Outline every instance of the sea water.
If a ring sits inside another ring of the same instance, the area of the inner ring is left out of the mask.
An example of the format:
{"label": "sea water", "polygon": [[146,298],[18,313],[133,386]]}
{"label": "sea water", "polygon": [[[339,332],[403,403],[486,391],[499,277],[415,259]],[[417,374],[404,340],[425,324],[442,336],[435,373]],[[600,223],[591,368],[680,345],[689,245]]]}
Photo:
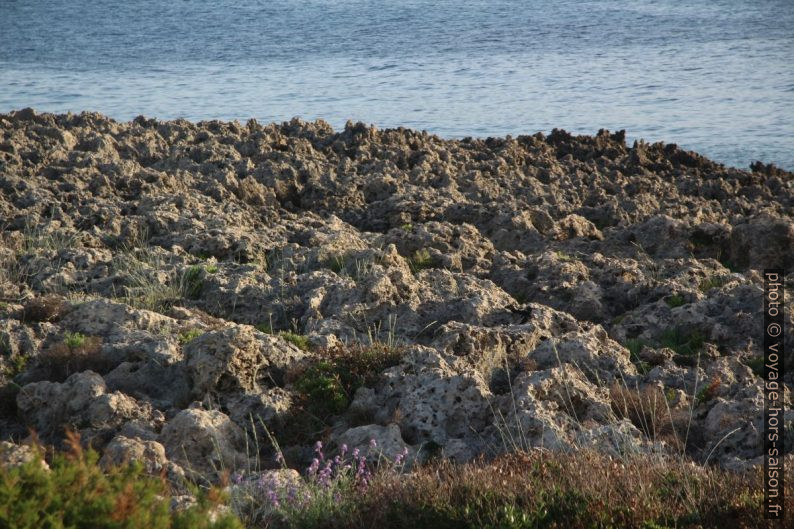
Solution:
{"label": "sea water", "polygon": [[321,118],[340,128],[348,119],[372,123],[381,128],[401,126],[422,129],[446,137],[516,135],[561,128],[580,134],[591,134],[602,128],[627,130],[627,137],[675,143],[739,168],[759,159],[794,171],[794,0],[575,0],[125,0],[0,0],[0,112],[31,106],[42,111],[98,111],[124,121],[139,115],[161,118],[284,121],[296,116],[309,120]]}

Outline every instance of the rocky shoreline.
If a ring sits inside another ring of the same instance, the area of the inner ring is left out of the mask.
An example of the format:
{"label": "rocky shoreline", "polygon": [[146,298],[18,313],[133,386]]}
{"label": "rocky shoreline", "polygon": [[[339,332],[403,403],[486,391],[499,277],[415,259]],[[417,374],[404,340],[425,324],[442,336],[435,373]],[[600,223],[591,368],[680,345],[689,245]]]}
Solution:
{"label": "rocky shoreline", "polygon": [[[441,457],[460,462],[535,448],[566,452],[585,447],[611,454],[685,455],[695,461],[740,470],[760,463],[763,402],[761,364],[763,268],[794,269],[794,174],[758,163],[747,170],[726,167],[670,144],[626,144],[623,132],[574,137],[559,129],[546,136],[452,140],[404,129],[382,131],[356,123],[337,133],[324,122],[274,124],[137,120],[122,124],[95,113],[52,116],[27,109],[0,116],[0,262],[0,439],[20,444],[34,431],[42,442],[60,447],[68,429],[102,453],[106,463],[140,459],[152,473],[216,480],[220,469],[249,468],[253,461],[276,467],[273,437],[290,467],[309,464],[316,439],[330,449],[378,447],[378,457],[404,455],[413,464]],[[785,400],[790,409],[794,367],[788,353]],[[793,304],[787,300],[786,341],[794,344]],[[794,413],[784,417],[794,439]]]}

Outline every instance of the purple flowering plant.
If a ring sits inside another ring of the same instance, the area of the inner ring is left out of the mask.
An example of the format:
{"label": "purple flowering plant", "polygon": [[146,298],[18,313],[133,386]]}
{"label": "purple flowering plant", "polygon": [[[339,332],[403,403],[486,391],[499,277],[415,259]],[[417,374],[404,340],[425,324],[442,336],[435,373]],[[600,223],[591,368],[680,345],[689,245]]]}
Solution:
{"label": "purple flowering plant", "polygon": [[[350,451],[348,446],[343,444],[334,457],[326,456],[322,441],[315,442],[313,459],[301,479],[283,479],[277,470],[258,473],[236,473],[231,476],[231,492],[233,509],[245,520],[258,524],[276,517],[285,518],[295,522],[300,521],[309,522],[314,519],[345,508],[345,500],[366,493],[376,468],[378,472],[400,472],[404,469],[409,452],[406,447],[391,460],[378,450],[377,443],[373,438],[364,452],[357,447]],[[283,455],[277,450],[276,461],[281,465],[283,470],[287,470]]]}

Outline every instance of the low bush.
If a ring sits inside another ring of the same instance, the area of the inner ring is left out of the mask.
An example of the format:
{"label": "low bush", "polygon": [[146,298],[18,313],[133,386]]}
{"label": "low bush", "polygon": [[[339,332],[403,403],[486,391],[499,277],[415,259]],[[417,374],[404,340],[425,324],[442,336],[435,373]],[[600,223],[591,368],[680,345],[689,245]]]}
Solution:
{"label": "low bush", "polygon": [[437,266],[435,259],[430,254],[429,250],[423,248],[414,252],[408,261],[411,268],[414,272],[416,272]]}
{"label": "low bush", "polygon": [[680,411],[671,409],[668,396],[661,388],[654,386],[647,386],[643,388],[632,388],[616,383],[610,388],[611,408],[619,418],[628,418],[649,440],[658,441],[664,441],[679,451],[683,448],[683,437],[686,431],[688,416]]}
{"label": "low bush", "polygon": [[178,340],[181,345],[184,345],[192,341],[200,336],[205,333],[200,329],[195,328],[193,329],[189,329],[179,334]]}
{"label": "low bush", "polygon": [[361,345],[343,346],[320,352],[321,360],[302,367],[290,374],[294,386],[305,398],[308,404],[317,415],[324,416],[341,413],[346,409],[352,396],[359,387],[371,385],[376,381],[382,371],[397,364],[402,356],[402,350],[397,347],[391,347],[381,344],[374,344],[370,346]]}
{"label": "low bush", "polygon": [[402,348],[376,343],[368,346],[361,344],[342,346],[328,350],[318,351],[319,359],[303,365],[287,373],[286,379],[299,394],[299,403],[285,422],[285,427],[280,429],[279,433],[287,444],[305,444],[312,441],[327,428],[331,418],[346,411],[357,389],[363,386],[373,386],[384,369],[398,364],[403,353]]}
{"label": "low bush", "polygon": [[701,388],[698,392],[696,396],[696,402],[700,404],[708,402],[714,399],[718,395],[721,385],[721,380],[719,376],[715,376],[709,383]]}
{"label": "low bush", "polygon": [[703,280],[698,284],[698,288],[701,292],[706,293],[713,289],[721,287],[726,284],[730,281],[730,276],[722,275],[716,275],[707,278]]}
{"label": "low bush", "polygon": [[[263,480],[238,489],[237,504],[233,493],[233,508],[248,515],[252,526],[295,528],[357,528],[370,527],[418,529],[497,528],[501,529],[630,527],[635,528],[688,527],[776,527],[775,522],[762,519],[763,490],[760,470],[744,474],[693,465],[684,461],[639,456],[616,459],[585,450],[567,454],[536,451],[505,456],[489,462],[481,460],[465,464],[442,461],[416,468],[409,474],[402,473],[397,461],[387,461],[376,470],[361,464],[359,454],[352,462],[340,457],[330,461],[323,458],[318,455],[302,483],[280,486],[274,482]],[[792,486],[787,484],[786,498],[788,518],[794,503],[790,495]]]}
{"label": "low bush", "polygon": [[102,342],[101,338],[93,336],[86,336],[80,333],[67,333],[63,337],[61,341],[43,350],[37,358],[36,368],[41,372],[39,378],[59,382],[65,380],[71,374],[87,370],[91,370],[103,374],[113,367],[109,361],[104,357],[101,350]]}
{"label": "low bush", "polygon": [[705,338],[702,333],[698,330],[687,331],[680,328],[672,328],[664,331],[659,338],[659,346],[666,347],[671,349],[680,355],[687,356],[692,356],[698,353],[703,347]]}
{"label": "low bush", "polygon": [[307,336],[287,331],[283,331],[277,334],[287,341],[291,343],[297,347],[305,351],[308,351],[310,347],[309,340]]}
{"label": "low bush", "polygon": [[62,317],[66,310],[66,305],[65,301],[62,297],[55,295],[48,295],[40,297],[34,298],[26,302],[23,308],[22,319],[27,322],[51,322],[56,321]]}
{"label": "low bush", "polygon": [[681,294],[675,293],[668,297],[665,301],[667,305],[671,308],[676,308],[684,305],[686,302],[685,298]]}
{"label": "low bush", "polygon": [[238,529],[243,527],[234,516],[216,511],[224,498],[216,489],[199,495],[197,504],[179,512],[170,509],[171,501],[166,483],[161,479],[144,474],[141,466],[137,464],[113,468],[105,473],[98,464],[98,455],[92,451],[82,451],[78,441],[72,438],[70,452],[53,456],[49,471],[42,463],[41,455],[20,466],[0,469],[0,527],[19,529],[49,528],[54,529]]}

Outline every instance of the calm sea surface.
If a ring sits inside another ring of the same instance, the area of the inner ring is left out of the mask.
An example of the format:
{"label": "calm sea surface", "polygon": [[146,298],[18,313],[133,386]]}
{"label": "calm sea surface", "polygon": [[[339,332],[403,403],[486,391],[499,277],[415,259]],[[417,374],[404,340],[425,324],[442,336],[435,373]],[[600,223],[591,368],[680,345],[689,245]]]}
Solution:
{"label": "calm sea surface", "polygon": [[308,120],[322,118],[339,128],[348,119],[365,121],[381,127],[408,126],[450,137],[530,134],[556,127],[590,135],[600,128],[626,129],[629,138],[674,142],[740,168],[759,158],[794,171],[794,0],[634,0],[630,1],[476,0],[337,0],[315,1],[279,0],[0,0],[0,112],[26,107],[55,112],[95,110],[126,121],[140,114],[157,118],[287,120],[296,115]]}

